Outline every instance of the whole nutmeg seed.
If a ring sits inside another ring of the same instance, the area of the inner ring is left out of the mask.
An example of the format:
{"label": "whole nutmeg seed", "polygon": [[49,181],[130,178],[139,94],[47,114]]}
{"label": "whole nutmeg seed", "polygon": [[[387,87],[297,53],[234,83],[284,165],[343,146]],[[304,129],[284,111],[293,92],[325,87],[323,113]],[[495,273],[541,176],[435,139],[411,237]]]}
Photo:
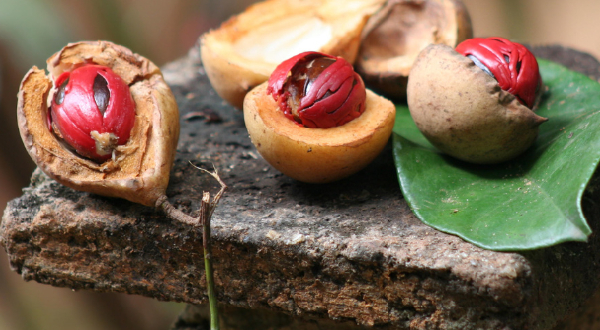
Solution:
{"label": "whole nutmeg seed", "polygon": [[364,112],[366,93],[364,83],[360,77],[353,69],[352,65],[342,58],[316,52],[303,52],[281,63],[269,78],[267,93],[272,95],[285,115],[294,120],[305,127],[316,128],[328,128],[340,126],[356,118]]}
{"label": "whole nutmeg seed", "polygon": [[[430,45],[420,53],[409,75],[407,91],[407,101],[412,118],[419,129],[428,140],[441,151],[456,158],[473,163],[487,164],[507,161],[521,154],[533,144],[538,134],[539,126],[548,119],[535,115],[532,109],[522,104],[516,96],[501,88],[498,81],[479,67],[473,60],[459,53],[451,47],[444,45]],[[532,62],[522,62],[520,70],[521,74],[530,70],[537,69],[537,64],[532,68],[525,68],[524,64]],[[517,57],[512,56],[508,59],[516,67],[518,63]],[[528,103],[531,99],[523,94],[518,94]],[[506,63],[503,55],[498,59]],[[537,77],[535,73],[531,76]]]}
{"label": "whole nutmeg seed", "polygon": [[48,73],[34,66],[23,78],[18,96],[19,100],[17,114],[21,136],[26,148],[33,160],[43,172],[63,185],[79,190],[107,196],[123,198],[133,202],[149,206],[165,206],[165,194],[179,136],[179,112],[174,96],[165,81],[159,68],[150,61],[126,48],[107,41],[71,43],[46,60]]}
{"label": "whole nutmeg seed", "polygon": [[503,38],[495,38],[477,38],[465,40],[456,47],[457,52],[470,58],[479,67],[496,80],[502,89],[514,95],[523,104],[532,109],[541,94],[542,81],[536,58],[526,47],[522,45]]}
{"label": "whole nutmeg seed", "polygon": [[50,108],[50,124],[55,133],[82,156],[101,162],[110,158],[118,145],[124,145],[128,140],[135,121],[135,105],[127,84],[108,67],[97,65],[85,65],[70,72],[63,72],[56,81],[56,92]]}
{"label": "whole nutmeg seed", "polygon": [[310,183],[327,183],[344,178],[357,172],[369,164],[384,149],[392,130],[395,118],[395,106],[389,101],[364,88],[362,81],[353,70],[351,65],[343,59],[315,52],[306,52],[293,57],[279,65],[268,81],[251,90],[244,99],[244,119],[252,141],[263,158],[282,173],[297,180]]}

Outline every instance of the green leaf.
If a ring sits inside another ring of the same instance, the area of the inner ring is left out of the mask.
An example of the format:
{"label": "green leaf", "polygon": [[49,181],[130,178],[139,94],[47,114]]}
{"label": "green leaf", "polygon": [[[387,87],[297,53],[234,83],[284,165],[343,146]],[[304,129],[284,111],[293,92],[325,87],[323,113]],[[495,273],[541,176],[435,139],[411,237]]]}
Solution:
{"label": "green leaf", "polygon": [[534,145],[523,155],[511,161],[496,165],[477,165],[469,164],[441,154],[421,134],[412,120],[406,105],[398,105],[396,123],[394,129],[394,156],[401,188],[406,199],[416,215],[425,223],[444,232],[455,234],[474,244],[487,249],[509,251],[541,248],[567,241],[586,241],[591,231],[584,217],[580,204],[583,193],[600,160],[600,84],[579,73],[573,72],[557,64],[543,60],[538,60],[544,82],[549,88],[537,113],[550,120],[540,126],[540,133]]}

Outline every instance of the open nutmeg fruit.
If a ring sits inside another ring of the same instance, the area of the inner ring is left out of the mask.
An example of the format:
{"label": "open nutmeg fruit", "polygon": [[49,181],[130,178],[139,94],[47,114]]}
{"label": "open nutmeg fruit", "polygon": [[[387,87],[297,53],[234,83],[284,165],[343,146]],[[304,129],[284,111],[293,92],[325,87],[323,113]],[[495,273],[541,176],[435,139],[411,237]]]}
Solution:
{"label": "open nutmeg fruit", "polygon": [[74,189],[114,197],[118,197],[149,206],[156,206],[164,198],[179,136],[179,116],[177,104],[158,67],[147,59],[123,47],[107,41],[71,43],[46,60],[48,73],[34,66],[25,76],[18,94],[18,122],[22,139],[29,154],[40,169],[58,182]]}
{"label": "open nutmeg fruit", "polygon": [[372,14],[384,6],[386,0],[269,0],[253,5],[242,13],[229,19],[218,28],[204,35],[201,39],[201,57],[212,86],[219,95],[230,104],[241,109],[245,95],[253,88],[267,80],[277,65],[290,57],[305,51],[317,51],[342,57],[351,63],[355,61],[360,44],[362,31]]}
{"label": "open nutmeg fruit", "polygon": [[389,101],[366,89],[361,78],[353,69],[351,64],[342,58],[316,52],[303,52],[281,63],[274,71],[268,81],[258,86],[246,95],[243,108],[245,123],[253,143],[264,159],[281,172],[300,181],[311,183],[327,183],[344,178],[357,172],[369,164],[384,149],[392,130],[395,118],[395,106]]}
{"label": "open nutmeg fruit", "polygon": [[540,102],[544,89],[536,58],[528,49],[521,45],[502,38],[491,38],[487,39],[469,39],[458,45],[456,49],[446,45],[430,45],[421,52],[412,69],[408,83],[407,100],[411,115],[420,131],[436,147],[445,153],[459,159],[472,163],[487,164],[498,163],[509,160],[525,152],[536,140],[540,125],[547,120],[534,112]]}

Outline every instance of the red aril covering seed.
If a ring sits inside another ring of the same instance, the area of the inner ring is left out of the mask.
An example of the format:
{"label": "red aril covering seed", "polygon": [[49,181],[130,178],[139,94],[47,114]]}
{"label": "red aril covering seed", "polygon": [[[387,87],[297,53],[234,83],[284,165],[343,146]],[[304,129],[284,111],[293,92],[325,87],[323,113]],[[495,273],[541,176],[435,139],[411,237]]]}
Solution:
{"label": "red aril covering seed", "polygon": [[81,155],[97,161],[109,160],[115,147],[124,144],[128,141],[135,119],[135,105],[127,84],[108,67],[90,64],[62,74],[56,80],[57,91],[52,100],[50,120],[51,128],[54,132]]}
{"label": "red aril covering seed", "polygon": [[366,95],[365,87],[361,78],[353,69],[352,65],[342,58],[316,52],[303,52],[281,63],[269,77],[267,94],[271,94],[285,115],[303,126],[311,128],[328,128],[340,126],[358,117],[364,112]]}
{"label": "red aril covering seed", "polygon": [[537,61],[535,57],[527,48],[520,44],[501,38],[476,38],[465,40],[456,47],[456,51],[461,54],[469,57],[480,67],[495,78],[502,89],[516,96],[520,102],[530,108],[534,106],[537,94],[542,84],[542,80],[540,75]]}

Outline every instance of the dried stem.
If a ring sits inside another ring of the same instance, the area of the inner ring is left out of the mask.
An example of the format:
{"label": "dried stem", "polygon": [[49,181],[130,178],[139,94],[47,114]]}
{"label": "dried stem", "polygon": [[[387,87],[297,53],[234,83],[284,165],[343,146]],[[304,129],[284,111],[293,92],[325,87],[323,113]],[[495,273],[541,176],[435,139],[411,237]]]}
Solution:
{"label": "dried stem", "polygon": [[199,224],[197,219],[186,214],[173,206],[168,200],[166,195],[158,197],[155,207],[158,209],[163,211],[169,218],[174,219],[180,221],[189,225],[196,226]]}
{"label": "dried stem", "polygon": [[211,204],[210,199],[210,193],[204,191],[203,195],[200,218],[200,221],[203,227],[203,245],[207,292],[209,300],[210,314],[210,330],[219,330],[218,310],[213,277],[213,271],[211,261],[210,225]]}
{"label": "dried stem", "polygon": [[201,225],[203,229],[203,244],[207,291],[209,301],[210,313],[210,330],[219,330],[218,308],[211,261],[211,257],[210,222],[214,211],[227,187],[218,174],[216,169],[212,172],[198,167],[192,164],[196,168],[207,173],[217,180],[221,187],[212,200],[209,192],[204,192],[201,203],[200,214],[198,219],[192,217],[182,212],[169,203],[166,196],[162,196],[157,200],[156,207],[161,210],[169,217],[185,223],[196,226]]}
{"label": "dried stem", "polygon": [[217,301],[213,277],[213,273],[211,261],[210,221],[213,213],[219,201],[227,187],[220,177],[215,169],[211,172],[201,169],[215,178],[221,186],[220,189],[211,201],[210,194],[209,192],[203,192],[200,220],[203,227],[203,240],[204,254],[205,268],[210,310],[210,330],[219,330],[219,325]]}

